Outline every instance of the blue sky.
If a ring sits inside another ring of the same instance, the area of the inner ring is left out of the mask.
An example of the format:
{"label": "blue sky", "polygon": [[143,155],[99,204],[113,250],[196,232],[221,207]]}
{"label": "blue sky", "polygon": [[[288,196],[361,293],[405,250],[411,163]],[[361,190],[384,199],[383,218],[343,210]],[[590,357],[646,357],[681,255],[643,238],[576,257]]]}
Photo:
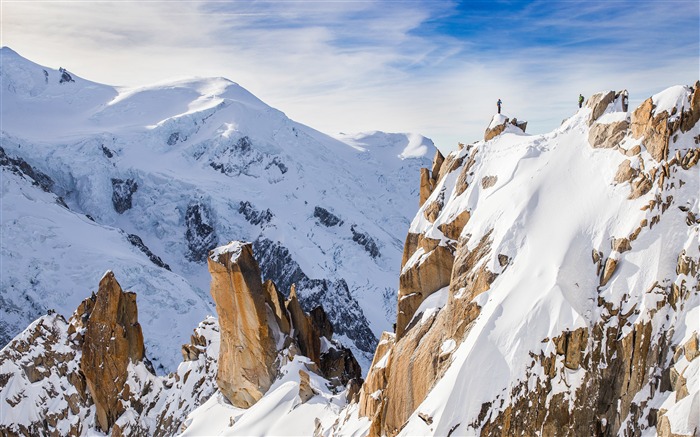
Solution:
{"label": "blue sky", "polygon": [[700,3],[695,0],[633,1],[343,1],[106,1],[2,0],[2,44],[41,64],[56,68],[62,66],[87,79],[118,85],[137,86],[185,76],[223,76],[235,81],[292,118],[328,133],[380,130],[398,132],[419,132],[433,139],[442,150],[452,150],[458,143],[479,140],[494,111],[497,98],[504,100],[504,113],[529,121],[528,130],[537,133],[551,130],[576,110],[576,96],[609,89],[629,89],[632,106],[670,85],[694,83],[700,76]]}

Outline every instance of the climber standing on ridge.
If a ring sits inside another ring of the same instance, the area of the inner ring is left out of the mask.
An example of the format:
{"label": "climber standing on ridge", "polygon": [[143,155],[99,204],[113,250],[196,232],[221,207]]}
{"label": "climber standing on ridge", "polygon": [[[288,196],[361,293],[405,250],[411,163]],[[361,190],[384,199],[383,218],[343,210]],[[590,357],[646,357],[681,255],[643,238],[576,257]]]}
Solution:
{"label": "climber standing on ridge", "polygon": [[580,109],[581,108],[584,101],[584,98],[582,94],[580,94],[578,100],[578,104]]}
{"label": "climber standing on ridge", "polygon": [[498,115],[499,114],[501,113],[501,108],[502,102],[500,98],[499,98],[497,102]]}

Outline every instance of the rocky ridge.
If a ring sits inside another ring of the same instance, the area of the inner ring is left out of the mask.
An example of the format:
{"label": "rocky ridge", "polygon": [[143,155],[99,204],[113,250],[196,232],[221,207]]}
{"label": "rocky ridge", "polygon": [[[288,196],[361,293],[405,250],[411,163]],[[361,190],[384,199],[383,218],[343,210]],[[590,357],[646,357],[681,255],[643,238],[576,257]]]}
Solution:
{"label": "rocky ridge", "polygon": [[[465,146],[445,157],[435,157],[433,170],[421,170],[421,207],[406,238],[400,279],[396,332],[383,334],[358,399],[357,418],[367,417],[369,435],[597,435],[639,435],[653,429],[661,436],[697,435],[697,416],[692,412],[698,401],[697,377],[700,361],[696,357],[700,264],[697,163],[700,156],[700,81],[692,87],[674,87],[648,99],[629,115],[625,107],[627,91],[594,94],[585,107],[552,134],[523,139],[504,131],[492,132],[488,151],[481,143]],[[505,190],[516,180],[519,161],[503,163],[504,153],[564,160],[564,168],[544,170],[561,182],[559,170],[572,171],[568,155],[582,155],[575,162],[608,160],[609,180],[599,181],[600,170],[585,173],[590,193],[612,192],[616,203],[597,207],[593,220],[579,207],[571,217],[547,208],[547,177],[534,195],[517,189],[508,192],[516,214],[500,212],[503,205],[487,202],[494,190]],[[541,236],[567,229],[555,223],[567,219],[597,232],[590,235],[578,230],[558,237],[567,243],[549,248],[564,253],[554,287],[544,295],[542,289],[553,285],[531,277],[538,258],[526,258],[538,233],[518,236],[536,210],[528,209],[528,195],[550,216],[537,216],[548,227]],[[527,309],[551,321],[548,327],[524,321],[526,328],[517,328],[518,320],[529,320]],[[542,298],[565,302],[548,310],[531,306]],[[657,259],[656,264],[639,277],[639,259]],[[356,427],[336,423],[331,432],[342,436]],[[650,249],[659,238],[667,238],[662,251]],[[497,360],[486,364],[494,373],[482,371],[485,355]],[[581,314],[571,319],[555,317],[568,311]],[[479,379],[490,379],[499,389],[484,386]],[[601,248],[600,228],[610,246]],[[505,333],[494,320],[512,327]],[[539,285],[535,289],[522,285],[525,280]],[[620,162],[616,175],[609,162]],[[539,339],[523,337],[519,329]],[[510,358],[500,365],[500,353]],[[510,319],[497,317],[503,311]]]}
{"label": "rocky ridge", "polygon": [[219,319],[207,318],[195,330],[190,343],[182,346],[183,361],[175,372],[164,376],[156,376],[146,356],[136,305],[136,294],[122,291],[112,272],[107,272],[100,282],[97,293],[84,300],[68,321],[54,312],[37,320],[0,352],[0,435],[83,435],[100,432],[114,436],[131,435],[174,435],[187,429],[186,416],[219,390],[233,405],[247,409],[260,399],[287,364],[299,359],[304,352],[311,358],[300,376],[299,396],[303,403],[318,394],[309,382],[309,374],[324,375],[328,387],[340,393],[361,384],[361,369],[349,350],[332,340],[332,327],[322,308],[317,308],[310,314],[303,312],[294,293],[286,302],[271,281],[261,282],[259,268],[253,257],[251,244],[233,243],[211,252],[209,263],[212,279],[212,292],[219,311]]}

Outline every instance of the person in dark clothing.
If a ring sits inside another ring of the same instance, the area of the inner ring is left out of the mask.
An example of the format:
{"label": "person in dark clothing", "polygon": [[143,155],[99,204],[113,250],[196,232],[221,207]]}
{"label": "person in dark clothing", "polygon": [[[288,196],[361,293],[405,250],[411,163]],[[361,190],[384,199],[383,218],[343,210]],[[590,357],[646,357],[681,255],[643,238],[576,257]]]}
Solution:
{"label": "person in dark clothing", "polygon": [[497,102],[498,115],[499,114],[501,113],[501,108],[502,102],[500,98],[499,98]]}
{"label": "person in dark clothing", "polygon": [[584,101],[584,97],[580,94],[578,99],[578,103],[580,109],[581,108]]}

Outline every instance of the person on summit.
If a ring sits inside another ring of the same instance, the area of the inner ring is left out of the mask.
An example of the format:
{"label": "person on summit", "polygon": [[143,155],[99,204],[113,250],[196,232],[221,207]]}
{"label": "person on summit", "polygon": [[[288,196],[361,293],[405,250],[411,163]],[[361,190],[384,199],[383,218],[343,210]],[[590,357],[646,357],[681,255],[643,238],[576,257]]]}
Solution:
{"label": "person on summit", "polygon": [[584,98],[582,94],[580,94],[578,100],[579,108],[581,108],[584,101]]}
{"label": "person on summit", "polygon": [[500,98],[499,98],[497,102],[498,115],[499,114],[501,113],[501,108],[502,102]]}

